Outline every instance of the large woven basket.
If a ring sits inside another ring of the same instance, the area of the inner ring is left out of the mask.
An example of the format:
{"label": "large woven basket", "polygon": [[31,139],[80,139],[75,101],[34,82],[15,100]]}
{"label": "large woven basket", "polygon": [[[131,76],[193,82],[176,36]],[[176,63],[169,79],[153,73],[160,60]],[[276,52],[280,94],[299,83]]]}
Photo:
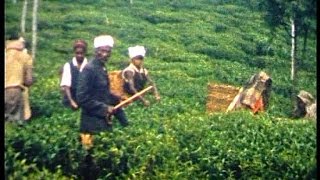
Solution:
{"label": "large woven basket", "polygon": [[126,94],[123,88],[124,82],[124,81],[121,76],[121,71],[117,70],[119,71],[110,71],[108,75],[109,76],[110,84],[110,89],[112,93],[122,97],[122,98],[126,98],[125,99],[129,97],[128,94]]}
{"label": "large woven basket", "polygon": [[212,83],[208,84],[208,95],[207,99],[206,108],[207,112],[211,113],[216,112],[222,112],[226,111],[229,105],[237,94],[238,94],[240,88],[229,85],[221,84]]}

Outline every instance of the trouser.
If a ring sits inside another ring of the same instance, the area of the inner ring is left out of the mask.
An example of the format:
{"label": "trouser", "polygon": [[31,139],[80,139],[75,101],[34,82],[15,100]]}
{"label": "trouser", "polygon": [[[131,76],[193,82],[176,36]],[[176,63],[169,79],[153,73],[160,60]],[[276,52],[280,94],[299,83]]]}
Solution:
{"label": "trouser", "polygon": [[[120,108],[116,110],[113,114],[118,120],[122,126],[126,126],[128,125],[128,121],[126,116],[125,113],[122,108]],[[120,99],[112,94],[111,93],[109,97],[110,103],[111,105],[116,106],[119,102],[120,104]],[[107,118],[109,125],[113,124],[111,122],[111,117],[107,117],[108,119]]]}
{"label": "trouser", "polygon": [[24,119],[24,104],[23,100],[22,89],[19,87],[11,87],[13,88],[9,88],[5,89],[5,120],[8,121],[20,121]]}
{"label": "trouser", "polygon": [[[94,141],[93,135],[92,133],[88,133],[82,132],[81,134],[80,132],[81,142],[82,144],[85,149],[88,150],[92,148],[93,146],[93,139]],[[124,112],[122,108],[121,108],[117,110],[116,110],[114,114],[114,115],[118,120],[122,126],[126,126],[128,125],[128,121]],[[108,124],[110,128],[109,130],[112,130],[111,116],[110,118]]]}

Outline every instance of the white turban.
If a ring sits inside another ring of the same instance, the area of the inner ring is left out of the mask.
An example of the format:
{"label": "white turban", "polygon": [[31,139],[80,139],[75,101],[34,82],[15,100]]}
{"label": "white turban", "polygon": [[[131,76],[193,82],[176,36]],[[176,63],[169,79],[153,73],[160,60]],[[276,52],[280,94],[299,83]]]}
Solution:
{"label": "white turban", "polygon": [[131,59],[137,56],[139,56],[139,55],[144,57],[146,52],[145,48],[143,47],[145,46],[140,46],[138,45],[134,47],[130,47],[128,48],[129,54],[129,56]]}
{"label": "white turban", "polygon": [[95,36],[94,43],[94,47],[97,48],[105,46],[108,46],[113,47],[114,42],[113,38],[109,35],[101,35],[96,37]]}
{"label": "white turban", "polygon": [[19,39],[18,40],[22,42],[25,42],[25,39],[23,37],[19,37]]}

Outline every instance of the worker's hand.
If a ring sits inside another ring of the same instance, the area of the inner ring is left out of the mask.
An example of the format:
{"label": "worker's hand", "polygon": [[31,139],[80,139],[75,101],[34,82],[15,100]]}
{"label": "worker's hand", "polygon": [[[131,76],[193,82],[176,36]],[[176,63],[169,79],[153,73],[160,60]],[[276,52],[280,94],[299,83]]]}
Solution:
{"label": "worker's hand", "polygon": [[155,94],[155,99],[158,101],[160,101],[161,98],[159,94],[157,94],[156,96]]}
{"label": "worker's hand", "polygon": [[78,105],[75,101],[71,100],[70,104],[73,110],[74,109],[78,109],[79,106]]}
{"label": "worker's hand", "polygon": [[106,114],[109,115],[113,113],[114,111],[114,106],[107,106],[106,110]]}
{"label": "worker's hand", "polygon": [[[127,99],[129,99],[125,96],[119,96],[121,97],[121,101],[123,101]],[[130,103],[132,102],[131,100]]]}
{"label": "worker's hand", "polygon": [[150,105],[150,102],[148,100],[144,100],[143,102],[145,107],[146,105],[146,107]]}

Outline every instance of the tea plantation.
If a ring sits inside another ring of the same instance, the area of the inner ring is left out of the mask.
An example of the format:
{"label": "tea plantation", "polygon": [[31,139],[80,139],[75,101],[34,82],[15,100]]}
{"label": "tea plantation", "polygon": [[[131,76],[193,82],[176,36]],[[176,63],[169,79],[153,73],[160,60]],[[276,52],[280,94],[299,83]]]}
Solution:
{"label": "tea plantation", "polygon": [[[270,30],[263,18],[264,12],[256,8],[257,1],[252,0],[238,1],[200,0],[196,1],[168,0],[133,0],[132,4],[126,0],[101,1],[77,0],[44,0],[39,3],[38,16],[38,42],[34,68],[36,83],[30,88],[30,98],[33,116],[30,122],[23,126],[19,126],[13,123],[5,123],[5,178],[10,179],[109,179],[316,179],[316,121],[309,119],[290,119],[293,107],[290,97],[292,92],[290,78],[290,40],[283,29],[278,29],[271,41]],[[128,65],[127,47],[139,44],[147,48],[145,66],[156,83],[161,94],[161,102],[156,102],[150,93],[147,97],[153,104],[147,108],[137,101],[124,109],[131,124],[124,129],[115,120],[113,131],[101,133],[95,136],[95,145],[91,152],[92,162],[79,142],[79,126],[80,112],[63,108],[60,101],[58,69],[73,56],[72,45],[75,39],[81,38],[87,41],[89,46],[88,59],[93,55],[93,38],[101,34],[111,34],[115,40],[112,56],[107,65],[109,71],[122,69]],[[206,113],[207,84],[213,82],[241,86],[251,75],[263,69],[272,77],[273,85],[269,107],[267,111],[254,116],[248,111],[222,112],[212,114]],[[306,90],[316,97],[316,34],[312,31],[307,43],[305,59],[299,58],[297,90]],[[5,0],[5,36],[20,28],[21,12],[23,1],[19,1],[15,4],[10,0]],[[26,22],[26,39],[31,42],[32,3],[30,0]],[[297,52],[301,58],[301,48]],[[298,45],[303,44],[300,39]]]}

